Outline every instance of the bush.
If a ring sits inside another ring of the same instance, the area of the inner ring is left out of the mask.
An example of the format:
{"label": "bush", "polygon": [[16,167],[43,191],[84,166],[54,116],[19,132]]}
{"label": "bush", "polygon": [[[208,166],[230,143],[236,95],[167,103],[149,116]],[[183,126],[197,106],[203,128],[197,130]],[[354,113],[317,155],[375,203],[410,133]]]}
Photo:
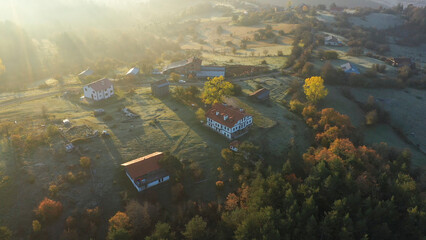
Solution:
{"label": "bush", "polygon": [[40,232],[42,227],[40,222],[37,220],[33,220],[32,223],[33,232],[35,233],[39,233]]}
{"label": "bush", "polygon": [[370,126],[376,124],[378,121],[378,115],[376,110],[371,110],[373,111],[368,112],[365,117],[366,121],[366,125]]}
{"label": "bush", "polygon": [[83,156],[83,157],[80,158],[80,164],[82,167],[87,169],[88,168],[91,166],[91,159],[88,157]]}
{"label": "bush", "polygon": [[47,132],[47,136],[50,138],[52,138],[58,135],[59,133],[59,129],[54,125],[49,125],[46,130]]}
{"label": "bush", "polygon": [[0,239],[3,240],[8,240],[12,239],[12,233],[9,228],[8,228],[4,226],[0,226]]}
{"label": "bush", "polygon": [[222,190],[224,186],[224,182],[222,181],[217,181],[216,183],[216,187],[218,190]]}
{"label": "bush", "polygon": [[56,196],[57,192],[58,194],[59,188],[57,185],[53,184],[52,183],[49,187],[49,192],[51,196]]}
{"label": "bush", "polygon": [[198,108],[198,110],[196,112],[196,116],[198,120],[203,121],[206,119],[205,114],[206,114],[204,110],[202,108]]}
{"label": "bush", "polygon": [[338,57],[338,53],[335,51],[330,50],[326,51],[322,51],[320,50],[318,54],[320,59],[330,60],[337,59]]}
{"label": "bush", "polygon": [[37,209],[35,211],[37,216],[41,218],[44,221],[50,221],[58,218],[62,213],[63,207],[61,203],[62,202],[52,200],[48,198],[45,198],[39,205]]}
{"label": "bush", "polygon": [[304,104],[302,103],[298,100],[291,100],[290,103],[290,110],[298,114],[301,114],[304,108]]}
{"label": "bush", "polygon": [[170,80],[173,82],[178,82],[181,76],[178,74],[173,72],[173,73],[170,74]]}
{"label": "bush", "polygon": [[398,77],[402,79],[402,80],[406,80],[412,76],[412,71],[410,67],[408,66],[403,66],[398,69]]}

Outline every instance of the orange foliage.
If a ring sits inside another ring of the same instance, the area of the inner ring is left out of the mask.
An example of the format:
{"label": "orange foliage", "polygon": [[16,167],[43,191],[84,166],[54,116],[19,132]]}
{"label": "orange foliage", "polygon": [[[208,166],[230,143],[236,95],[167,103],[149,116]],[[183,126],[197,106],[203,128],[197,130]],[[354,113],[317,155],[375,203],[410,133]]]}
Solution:
{"label": "orange foliage", "polygon": [[35,210],[37,215],[41,217],[43,220],[48,221],[58,218],[61,215],[63,208],[62,204],[58,201],[55,201],[48,198],[45,198],[39,205],[37,209]]}
{"label": "orange foliage", "polygon": [[231,211],[237,208],[239,204],[239,198],[236,194],[232,193],[231,193],[229,194],[228,195],[225,204],[225,209],[229,211]]}
{"label": "orange foliage", "polygon": [[119,211],[114,215],[114,216],[109,219],[109,230],[112,231],[120,229],[124,229],[129,230],[131,227],[130,220],[126,213]]}
{"label": "orange foliage", "polygon": [[348,139],[336,139],[330,146],[329,150],[335,154],[345,159],[355,158],[357,153],[356,149],[352,142]]}

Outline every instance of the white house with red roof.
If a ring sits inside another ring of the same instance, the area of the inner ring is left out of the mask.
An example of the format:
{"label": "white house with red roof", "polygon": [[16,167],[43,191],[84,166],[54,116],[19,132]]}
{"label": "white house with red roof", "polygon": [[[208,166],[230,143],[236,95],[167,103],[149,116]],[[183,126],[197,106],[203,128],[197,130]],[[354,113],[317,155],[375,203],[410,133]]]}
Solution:
{"label": "white house with red roof", "polygon": [[112,81],[106,78],[104,78],[91,83],[85,86],[84,87],[84,97],[87,98],[97,101],[110,98],[114,95],[114,87]]}
{"label": "white house with red roof", "polygon": [[206,125],[211,128],[215,131],[223,135],[229,139],[234,139],[239,137],[247,133],[249,128],[253,123],[253,117],[250,115],[245,113],[243,109],[236,108],[222,104],[214,104],[211,109],[207,111],[206,116]]}
{"label": "white house with red roof", "polygon": [[121,164],[121,166],[125,167],[126,174],[129,178],[132,183],[139,192],[151,187],[155,186],[163,182],[168,181],[170,177],[168,173],[163,169],[161,167],[158,162],[160,159],[164,157],[164,153],[160,152],[155,152],[153,153],[136,159],[125,163]]}

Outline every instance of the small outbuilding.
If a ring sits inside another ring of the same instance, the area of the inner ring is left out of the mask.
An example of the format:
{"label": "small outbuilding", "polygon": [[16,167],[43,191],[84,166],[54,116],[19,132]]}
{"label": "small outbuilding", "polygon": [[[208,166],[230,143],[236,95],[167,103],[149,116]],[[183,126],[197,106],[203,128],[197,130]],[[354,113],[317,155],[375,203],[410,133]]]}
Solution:
{"label": "small outbuilding", "polygon": [[235,151],[233,152],[238,152],[238,149],[241,143],[239,141],[235,140],[231,142],[229,146],[230,150]]}
{"label": "small outbuilding", "polygon": [[324,45],[329,46],[343,46],[343,43],[336,38],[335,36],[329,35],[324,38]]}
{"label": "small outbuilding", "polygon": [[131,68],[126,74],[126,76],[130,77],[134,77],[138,75],[140,73],[140,69],[135,67]]}
{"label": "small outbuilding", "polygon": [[170,84],[166,79],[164,79],[155,82],[151,84],[152,95],[159,98],[168,96],[170,92],[169,88]]}
{"label": "small outbuilding", "polygon": [[126,174],[129,178],[132,183],[139,192],[151,187],[155,186],[161,183],[169,180],[169,174],[159,165],[158,161],[164,157],[164,153],[160,152],[157,152],[150,154],[125,163],[121,164],[121,166],[125,167]]}
{"label": "small outbuilding", "polygon": [[93,75],[94,71],[89,68],[87,68],[87,69],[78,74],[78,77],[81,79],[83,79],[89,76]]}
{"label": "small outbuilding", "polygon": [[269,100],[270,94],[270,90],[263,88],[260,89],[250,94],[250,98],[252,98],[254,100],[260,101],[264,101]]}
{"label": "small outbuilding", "polygon": [[342,69],[345,73],[350,74],[360,74],[360,72],[357,67],[353,65],[350,63],[346,63],[342,65],[341,66]]}

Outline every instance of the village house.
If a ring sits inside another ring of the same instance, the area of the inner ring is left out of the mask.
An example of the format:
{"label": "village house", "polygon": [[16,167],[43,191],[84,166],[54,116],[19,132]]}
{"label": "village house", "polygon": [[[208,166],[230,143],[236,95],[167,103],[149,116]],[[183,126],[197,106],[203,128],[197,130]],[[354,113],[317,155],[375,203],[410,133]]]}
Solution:
{"label": "village house", "polygon": [[140,72],[139,68],[134,67],[130,69],[126,74],[126,76],[131,78],[136,77],[139,73]]}
{"label": "village house", "polygon": [[172,63],[165,68],[164,68],[162,73],[165,74],[169,74],[173,72],[176,73],[180,74],[187,75],[191,73],[194,73],[201,70],[201,66],[202,60],[196,57],[191,57],[189,59],[177,62]]}
{"label": "village house", "polygon": [[263,88],[261,88],[254,92],[249,95],[251,99],[259,101],[264,101],[269,100],[270,92],[270,90]]}
{"label": "village house", "polygon": [[87,69],[78,74],[78,77],[81,79],[83,79],[90,76],[95,72],[89,68],[87,68]]}
{"label": "village house", "polygon": [[329,35],[324,38],[324,45],[329,46],[343,46],[343,43],[340,41],[334,36]]}
{"label": "village house", "polygon": [[114,94],[114,87],[112,81],[106,78],[104,78],[91,83],[83,87],[84,91],[84,97],[96,101],[107,99],[113,96]]}
{"label": "village house", "polygon": [[350,63],[346,63],[342,65],[341,64],[341,68],[345,73],[350,74],[360,74],[360,72],[357,67],[356,67]]}
{"label": "village house", "polygon": [[165,79],[154,82],[154,83],[151,84],[151,87],[152,95],[159,98],[164,97],[169,95],[169,87],[170,83]]}
{"label": "village house", "polygon": [[247,133],[249,128],[253,123],[253,117],[245,113],[243,109],[239,109],[229,106],[222,104],[214,104],[211,109],[210,108],[206,114],[206,125],[222,135],[223,135],[229,139],[234,139],[239,137]]}
{"label": "village house", "polygon": [[156,152],[140,158],[121,164],[121,166],[125,167],[126,174],[129,178],[132,183],[139,192],[151,187],[155,186],[161,183],[169,180],[169,174],[165,170],[161,168],[158,162],[160,159],[164,157],[164,153],[160,152]]}

